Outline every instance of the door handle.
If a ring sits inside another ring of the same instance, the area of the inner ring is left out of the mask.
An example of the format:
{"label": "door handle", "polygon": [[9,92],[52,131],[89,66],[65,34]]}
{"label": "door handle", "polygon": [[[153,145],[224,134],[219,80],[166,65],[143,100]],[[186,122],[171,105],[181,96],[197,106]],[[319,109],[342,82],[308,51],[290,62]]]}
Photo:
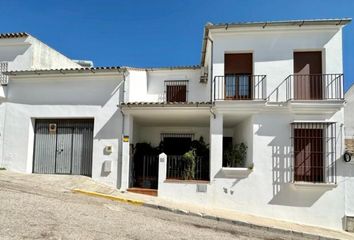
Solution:
{"label": "door handle", "polygon": [[64,151],[64,149],[57,149],[57,152],[60,153]]}

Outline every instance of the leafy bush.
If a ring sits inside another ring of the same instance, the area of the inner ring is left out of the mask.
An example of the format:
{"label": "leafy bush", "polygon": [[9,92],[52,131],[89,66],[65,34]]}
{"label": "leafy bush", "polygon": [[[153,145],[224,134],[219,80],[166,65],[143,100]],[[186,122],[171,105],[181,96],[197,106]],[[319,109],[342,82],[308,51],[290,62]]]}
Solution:
{"label": "leafy bush", "polygon": [[195,177],[196,159],[196,152],[195,150],[191,150],[187,152],[182,156],[182,159],[184,167],[182,174],[183,179],[186,180],[193,180]]}
{"label": "leafy bush", "polygon": [[223,154],[223,156],[226,162],[228,168],[229,167],[244,167],[246,162],[247,152],[247,146],[243,143],[239,143],[241,144],[236,144],[232,146],[232,145],[225,150]]}
{"label": "leafy bush", "polygon": [[196,155],[199,156],[206,158],[208,158],[209,154],[209,145],[205,143],[204,138],[202,136],[198,139],[200,140],[193,140],[191,143],[191,149],[194,149],[196,151]]}
{"label": "leafy bush", "polygon": [[136,143],[134,149],[134,156],[143,157],[141,156],[152,155],[156,155],[158,151],[159,150],[155,147],[154,147],[149,143]]}

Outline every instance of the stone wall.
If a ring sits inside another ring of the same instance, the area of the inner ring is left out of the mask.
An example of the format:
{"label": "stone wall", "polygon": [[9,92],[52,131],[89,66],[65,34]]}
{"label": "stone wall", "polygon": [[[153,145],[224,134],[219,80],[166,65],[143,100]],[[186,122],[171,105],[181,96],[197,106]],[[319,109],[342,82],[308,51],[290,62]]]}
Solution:
{"label": "stone wall", "polygon": [[352,154],[353,156],[354,152],[354,139],[345,139],[345,142],[346,150]]}

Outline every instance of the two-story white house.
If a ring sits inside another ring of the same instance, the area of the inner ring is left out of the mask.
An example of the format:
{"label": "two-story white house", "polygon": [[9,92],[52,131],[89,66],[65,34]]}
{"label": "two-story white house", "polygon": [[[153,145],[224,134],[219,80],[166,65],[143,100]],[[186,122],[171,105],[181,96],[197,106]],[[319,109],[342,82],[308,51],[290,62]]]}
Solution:
{"label": "two-story white house", "polygon": [[343,161],[344,145],[344,110],[342,47],[342,29],[351,19],[313,20],[216,24],[207,24],[204,29],[201,65],[158,68],[107,67],[97,68],[79,68],[9,70],[4,73],[9,78],[5,103],[2,165],[9,169],[31,173],[82,174],[123,190],[150,194],[166,199],[241,212],[300,223],[339,229],[354,217],[354,165]]}

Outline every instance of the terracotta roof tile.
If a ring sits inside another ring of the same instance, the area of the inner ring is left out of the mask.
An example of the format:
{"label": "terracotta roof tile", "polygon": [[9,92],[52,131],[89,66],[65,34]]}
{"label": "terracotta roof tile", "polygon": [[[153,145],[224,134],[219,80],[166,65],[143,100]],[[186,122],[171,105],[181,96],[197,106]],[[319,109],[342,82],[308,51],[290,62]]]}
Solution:
{"label": "terracotta roof tile", "polygon": [[0,33],[0,38],[16,38],[25,37],[29,36],[29,34],[25,32],[20,32],[16,33]]}

